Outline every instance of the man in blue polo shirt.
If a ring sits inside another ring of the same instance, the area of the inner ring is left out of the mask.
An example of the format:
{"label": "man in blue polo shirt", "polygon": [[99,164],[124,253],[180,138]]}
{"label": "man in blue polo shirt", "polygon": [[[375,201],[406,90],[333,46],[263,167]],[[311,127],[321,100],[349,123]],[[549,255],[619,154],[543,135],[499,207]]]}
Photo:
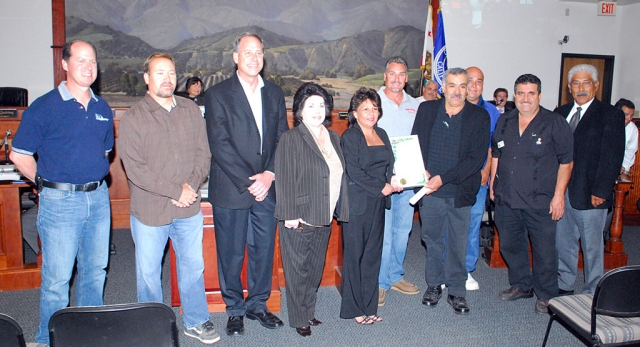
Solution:
{"label": "man in blue polo shirt", "polygon": [[[94,95],[90,87],[95,80],[98,72],[95,46],[83,41],[71,41],[64,45],[62,65],[67,77],[58,87],[34,101],[23,114],[21,123],[14,139],[10,158],[25,177],[36,183],[39,194],[39,213],[37,225],[42,245],[42,279],[40,301],[40,323],[36,336],[37,347],[49,344],[48,322],[53,313],[69,305],[69,283],[77,257],[76,306],[97,306],[103,304],[103,292],[109,253],[110,209],[108,188],[104,180],[109,171],[108,155],[114,144],[112,112],[108,104],[102,99]],[[34,160],[33,154],[38,154],[38,161]]]}
{"label": "man in blue polo shirt", "polygon": [[466,69],[469,76],[469,80],[467,88],[467,101],[477,106],[482,107],[487,111],[490,117],[490,134],[487,143],[488,153],[487,158],[481,172],[481,185],[476,196],[476,202],[471,208],[471,215],[466,258],[466,267],[468,275],[466,285],[466,290],[479,290],[479,283],[472,277],[471,272],[475,271],[479,253],[479,246],[480,226],[485,209],[490,169],[491,155],[491,138],[500,114],[496,107],[484,101],[482,95],[483,91],[484,75],[482,71],[476,67],[470,67]]}

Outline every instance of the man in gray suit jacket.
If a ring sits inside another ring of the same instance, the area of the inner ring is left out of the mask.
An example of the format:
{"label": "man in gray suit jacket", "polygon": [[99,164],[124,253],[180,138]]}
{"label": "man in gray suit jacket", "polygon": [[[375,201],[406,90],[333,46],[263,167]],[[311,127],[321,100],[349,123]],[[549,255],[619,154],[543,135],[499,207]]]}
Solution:
{"label": "man in gray suit jacket", "polygon": [[607,209],[613,203],[613,189],[620,170],[620,164],[623,159],[625,144],[624,115],[622,111],[600,101],[595,98],[599,85],[597,69],[591,65],[581,64],[573,67],[568,74],[568,86],[575,101],[560,107],[554,111],[566,117],[574,133],[574,165],[565,199],[566,205],[565,216],[557,222],[556,244],[559,256],[558,282],[560,295],[573,293],[577,275],[579,239],[583,251],[585,284],[582,293],[594,293],[596,286],[603,274],[604,262],[603,237],[602,231],[606,220]]}
{"label": "man in gray suit jacket", "polygon": [[[209,187],[209,197],[213,210],[221,290],[229,317],[226,330],[227,335],[244,335],[243,317],[256,320],[269,329],[283,327],[282,321],[267,310],[266,303],[271,290],[276,221],[274,217],[275,201],[274,178],[274,155],[279,137],[287,128],[286,109],[282,90],[273,83],[263,80],[259,74],[263,67],[263,42],[256,34],[244,33],[235,40],[233,59],[239,69],[232,77],[208,89],[205,95],[205,114],[209,144],[212,154]],[[240,276],[244,259],[245,246],[248,254],[248,295],[245,300]]]}

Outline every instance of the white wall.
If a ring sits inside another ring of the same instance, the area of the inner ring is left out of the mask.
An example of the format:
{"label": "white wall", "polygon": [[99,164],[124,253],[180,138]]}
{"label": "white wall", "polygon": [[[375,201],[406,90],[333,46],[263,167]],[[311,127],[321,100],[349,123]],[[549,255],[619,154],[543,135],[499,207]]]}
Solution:
{"label": "white wall", "polygon": [[614,102],[621,98],[625,98],[631,100],[636,106],[636,116],[638,116],[640,109],[640,66],[638,62],[640,58],[640,42],[639,38],[640,32],[640,26],[637,19],[640,18],[640,4],[624,5],[624,11],[621,16],[621,26],[619,43],[619,54],[616,58],[616,67],[617,71],[620,75],[620,83],[617,83],[614,89],[614,97],[612,101]]}
{"label": "white wall", "polygon": [[54,87],[52,56],[53,52],[51,47],[53,43],[52,32],[52,13],[51,0],[0,0],[0,47],[1,51],[0,66],[0,86],[21,87],[29,90],[29,103],[50,90]]}
{"label": "white wall", "polygon": [[[632,86],[638,91],[639,66],[632,66],[632,56],[637,57],[640,47],[626,47],[633,45],[631,37],[640,31],[640,26],[635,19],[640,12],[640,5],[617,6],[617,15],[613,17],[597,16],[597,3],[561,2],[557,0],[503,0],[499,2],[478,0],[442,0],[448,53],[449,67],[466,67],[474,65],[481,68],[485,75],[484,97],[491,100],[493,91],[498,87],[506,87],[512,95],[514,80],[523,73],[536,74],[542,81],[542,106],[553,109],[558,101],[561,59],[561,53],[615,55],[614,76],[612,98],[614,102]],[[562,45],[557,44],[565,35],[569,35],[569,42]],[[477,11],[480,7],[483,20],[479,26]],[[627,45],[621,45],[625,36]]]}

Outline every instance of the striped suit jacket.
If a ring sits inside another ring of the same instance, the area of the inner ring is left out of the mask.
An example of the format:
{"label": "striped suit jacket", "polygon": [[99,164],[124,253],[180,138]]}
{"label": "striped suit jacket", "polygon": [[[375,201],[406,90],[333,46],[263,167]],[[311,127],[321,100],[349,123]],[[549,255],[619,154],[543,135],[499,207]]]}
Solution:
{"label": "striped suit jacket", "polygon": [[[275,176],[276,202],[275,217],[279,220],[294,220],[300,218],[309,224],[319,226],[331,224],[329,194],[329,168],[309,130],[303,123],[302,123],[281,135],[275,155]],[[346,168],[342,180],[339,199],[333,215],[340,221],[347,222],[349,217],[349,208],[347,188]],[[327,129],[334,149],[338,155],[344,170],[345,162],[340,145],[340,138],[334,131]]]}

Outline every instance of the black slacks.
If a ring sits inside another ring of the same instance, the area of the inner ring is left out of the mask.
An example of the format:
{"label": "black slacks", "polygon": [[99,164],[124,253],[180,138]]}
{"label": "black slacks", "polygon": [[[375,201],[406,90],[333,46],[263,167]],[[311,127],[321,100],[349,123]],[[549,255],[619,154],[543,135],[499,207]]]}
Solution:
{"label": "black slacks", "polygon": [[315,308],[317,296],[317,291],[321,281],[329,238],[332,226],[315,227],[305,226],[304,230],[285,228],[283,222],[279,222],[281,252],[284,272],[286,281],[286,294],[289,322],[290,327],[304,327],[309,326],[309,320],[315,318]]}
{"label": "black slacks", "polygon": [[382,197],[368,197],[365,212],[361,215],[350,214],[348,222],[342,224],[343,247],[342,286],[342,299],[340,317],[345,319],[358,317],[364,315],[369,316],[377,314],[378,302],[378,277],[380,269],[384,231],[384,213],[386,198]]}
{"label": "black slacks", "polygon": [[[226,310],[229,316],[243,316],[247,311],[257,313],[267,310],[266,304],[271,292],[275,237],[276,220],[274,216],[275,202],[273,196],[269,195],[263,202],[256,202],[248,209],[236,210],[213,206],[219,277],[222,295],[226,305]],[[240,277],[244,260],[245,246],[248,254],[248,297],[244,298],[242,282]]]}

